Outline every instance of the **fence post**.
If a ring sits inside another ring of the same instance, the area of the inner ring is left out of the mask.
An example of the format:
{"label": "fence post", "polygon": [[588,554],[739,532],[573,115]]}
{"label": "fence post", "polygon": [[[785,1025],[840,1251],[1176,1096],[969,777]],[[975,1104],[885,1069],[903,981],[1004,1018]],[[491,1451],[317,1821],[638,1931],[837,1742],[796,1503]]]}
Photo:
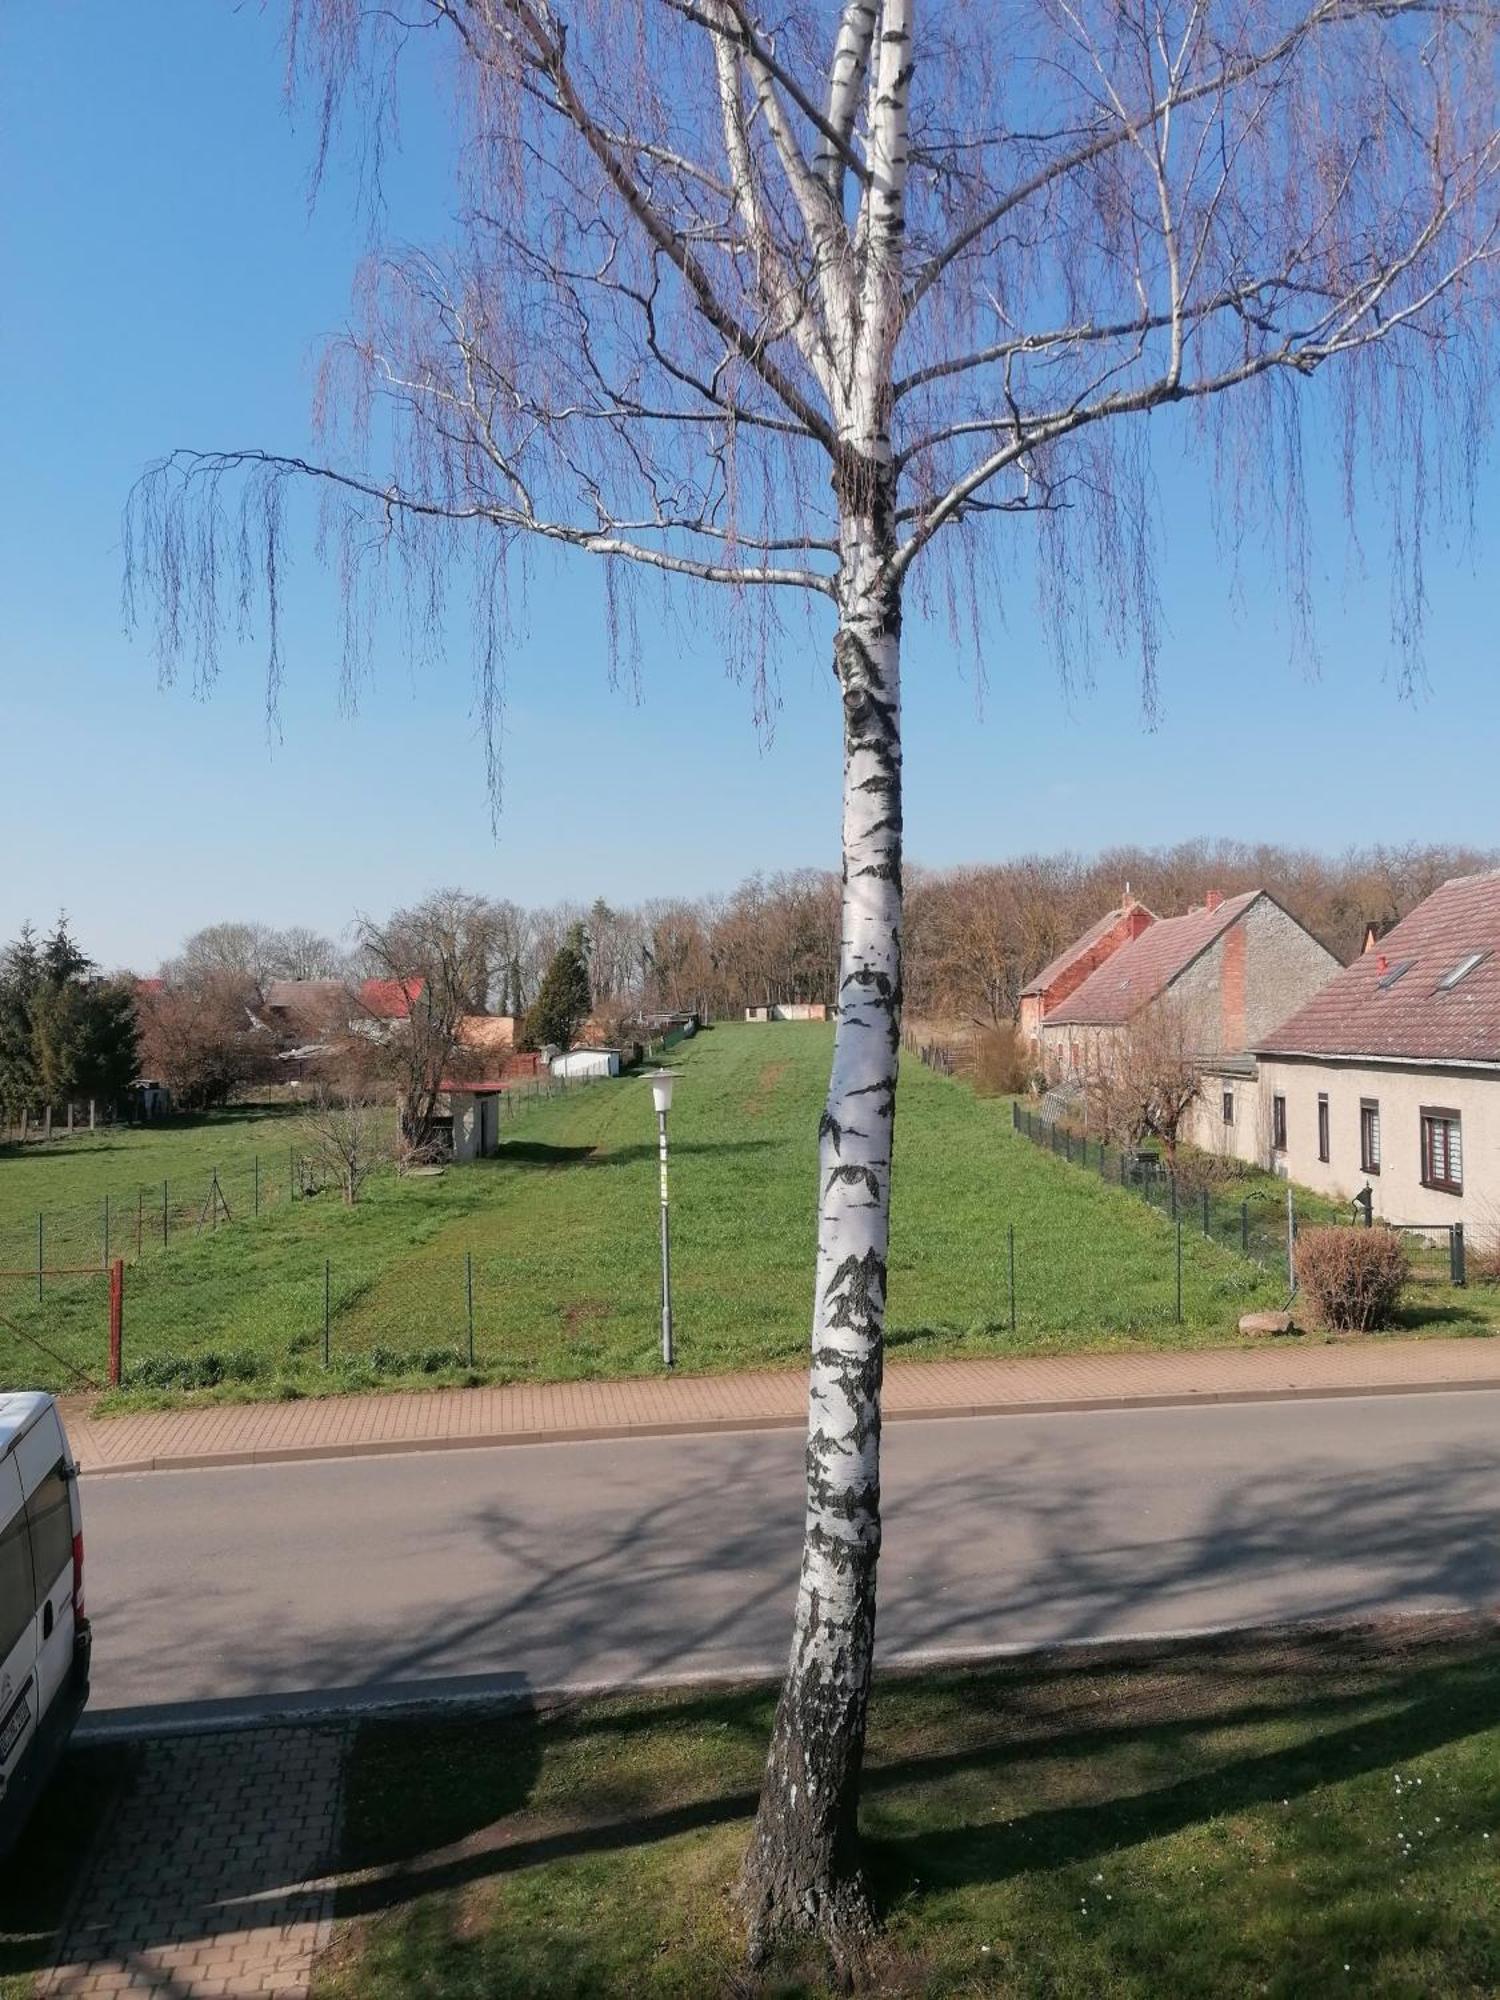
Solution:
{"label": "fence post", "polygon": [[1466,1248],[1464,1223],[1456,1222],[1450,1228],[1450,1271],[1453,1284],[1458,1287],[1466,1287]]}
{"label": "fence post", "polygon": [[1288,1185],[1286,1196],[1286,1230],[1288,1283],[1295,1291],[1296,1283],[1295,1252],[1296,1222],[1293,1189]]}
{"label": "fence post", "polygon": [[1176,1291],[1176,1323],[1181,1325],[1183,1321],[1183,1227],[1180,1215],[1176,1221],[1175,1234]]}
{"label": "fence post", "polygon": [[1171,1197],[1170,1210],[1173,1220],[1177,1220],[1179,1215],[1178,1188],[1174,1170],[1170,1178],[1170,1193]]}
{"label": "fence post", "polygon": [[1020,1106],[1018,1102],[1013,1099],[1012,1106],[1012,1121],[1013,1131],[1019,1132],[1020,1126]]}
{"label": "fence post", "polygon": [[475,1359],[474,1306],[472,1252],[466,1250],[465,1255],[468,1358],[470,1369],[474,1367]]}
{"label": "fence post", "polygon": [[323,1364],[326,1370],[330,1364],[331,1324],[331,1260],[325,1258],[323,1304]]}
{"label": "fence post", "polygon": [[121,1379],[123,1320],[124,1264],[122,1259],[115,1259],[109,1266],[109,1337],[108,1382],[110,1387],[119,1387]]}
{"label": "fence post", "polygon": [[1212,1234],[1211,1226],[1210,1199],[1206,1185],[1201,1192],[1202,1218],[1202,1232],[1206,1240],[1210,1239]]}
{"label": "fence post", "polygon": [[1010,1311],[1010,1329],[1013,1335],[1017,1329],[1015,1231],[1013,1223],[1008,1226],[1009,1303]]}

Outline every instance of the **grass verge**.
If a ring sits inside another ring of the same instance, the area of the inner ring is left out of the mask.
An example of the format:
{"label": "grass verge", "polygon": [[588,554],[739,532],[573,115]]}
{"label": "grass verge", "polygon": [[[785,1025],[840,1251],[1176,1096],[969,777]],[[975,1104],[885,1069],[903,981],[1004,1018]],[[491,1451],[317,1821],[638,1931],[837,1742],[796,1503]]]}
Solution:
{"label": "grass verge", "polygon": [[[1481,1996],[1500,1991],[1500,1671],[1489,1621],[1419,1620],[1336,1634],[1291,1632],[1130,1652],[1081,1652],[974,1670],[881,1679],[873,1703],[863,1822],[870,1868],[887,1926],[872,1968],[879,1994],[1048,1996],[1048,2000],[1241,1995]],[[405,2000],[405,1996],[821,1995],[830,1989],[816,1957],[790,1954],[756,1983],[744,1978],[730,1900],[772,1712],[770,1693],[725,1691],[609,1701],[477,1721],[366,1725],[356,1740],[347,1781],[341,1935],[316,1984],[317,2000]]]}

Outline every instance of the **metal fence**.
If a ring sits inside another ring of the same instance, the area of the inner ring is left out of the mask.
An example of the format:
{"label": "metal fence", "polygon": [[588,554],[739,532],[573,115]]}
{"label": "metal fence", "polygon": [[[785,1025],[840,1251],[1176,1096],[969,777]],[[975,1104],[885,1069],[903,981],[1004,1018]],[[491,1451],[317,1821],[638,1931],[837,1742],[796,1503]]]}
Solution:
{"label": "metal fence", "polygon": [[294,1199],[317,1182],[320,1171],[303,1143],[269,1149],[194,1173],[122,1184],[91,1202],[50,1206],[0,1224],[0,1269],[8,1286],[32,1274],[38,1299],[72,1270],[106,1269],[117,1256],[135,1264],[209,1232],[247,1220]]}
{"label": "metal fence", "polygon": [[[47,1206],[0,1224],[0,1293],[31,1280],[37,1296],[78,1271],[106,1270],[117,1256],[133,1264],[308,1195],[322,1192],[335,1176],[292,1116],[287,1119],[288,1140],[212,1166],[151,1181],[126,1179],[91,1202]],[[603,1078],[542,1076],[517,1082],[499,1094],[501,1123],[512,1121],[536,1103],[571,1094]],[[373,1171],[395,1172],[394,1157],[384,1157]]]}
{"label": "metal fence", "polygon": [[291,1255],[282,1269],[237,1286],[216,1268],[184,1267],[162,1259],[130,1267],[117,1258],[107,1273],[54,1268],[56,1282],[40,1301],[0,1293],[0,1336],[9,1352],[3,1373],[13,1376],[18,1361],[27,1382],[61,1389],[111,1386],[151,1390],[212,1388],[226,1382],[315,1386],[317,1378],[458,1375],[499,1358],[506,1290],[494,1266],[465,1251],[436,1256],[417,1251],[408,1265],[395,1265],[345,1248],[338,1256]]}
{"label": "metal fence", "polygon": [[[416,1250],[406,1277],[383,1260],[363,1266],[348,1252],[320,1259],[304,1250],[274,1274],[247,1267],[238,1283],[229,1278],[221,1254],[185,1259],[177,1253],[305,1201],[338,1213],[337,1173],[308,1147],[305,1136],[193,1174],[119,1188],[90,1203],[56,1206],[0,1226],[0,1386],[102,1387],[111,1371],[110,1272],[121,1270],[124,1309],[116,1314],[124,1385],[171,1389],[335,1368],[369,1375],[428,1374],[476,1366],[499,1324],[501,1284],[466,1255],[435,1261]],[[543,1075],[501,1093],[502,1129],[541,1102],[573,1095],[604,1078]],[[377,1172],[397,1172],[390,1159]]]}
{"label": "metal fence", "polygon": [[[1175,1173],[1154,1150],[1117,1147],[1083,1133],[1056,1119],[1012,1102],[1013,1129],[1043,1149],[1128,1190],[1190,1230],[1271,1268],[1278,1263],[1285,1269],[1289,1288],[1296,1288],[1295,1249],[1298,1232],[1308,1226],[1369,1224],[1370,1215],[1358,1201],[1343,1209],[1284,1184],[1269,1188],[1263,1182],[1243,1192],[1232,1183],[1215,1185],[1191,1171]],[[1463,1224],[1385,1222],[1405,1238],[1415,1281],[1463,1286],[1468,1275]]]}

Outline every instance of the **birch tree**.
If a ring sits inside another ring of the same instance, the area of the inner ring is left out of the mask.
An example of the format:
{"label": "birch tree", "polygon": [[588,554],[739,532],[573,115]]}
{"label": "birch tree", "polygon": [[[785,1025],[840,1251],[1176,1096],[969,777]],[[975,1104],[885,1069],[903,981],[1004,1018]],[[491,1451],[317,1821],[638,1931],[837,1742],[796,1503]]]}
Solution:
{"label": "birch tree", "polygon": [[1226,544],[1270,521],[1294,615],[1309,602],[1301,424],[1309,378],[1329,374],[1309,416],[1332,435],[1347,507],[1371,473],[1393,523],[1393,627],[1400,672],[1420,661],[1421,555],[1435,505],[1470,473],[1486,395],[1497,234],[1494,19],[1480,0],[758,0],[292,0],[290,70],[322,117],[319,159],[358,125],[368,166],[401,93],[441,78],[454,145],[456,215],[441,244],[373,250],[323,377],[317,450],[176,450],[145,476],[130,505],[127,575],[149,601],[163,664],[213,679],[222,628],[254,615],[265,631],[271,703],[285,667],[281,590],[298,486],[321,492],[320,538],[348,605],[345,673],[360,677],[382,569],[411,615],[412,644],[441,633],[456,568],[473,591],[477,702],[492,717],[531,548],[576,552],[604,564],[611,643],[629,671],[644,579],[720,603],[725,657],[770,706],[784,607],[802,601],[829,651],[843,745],[841,938],[835,1052],[821,1129],[803,1557],[790,1656],[742,1891],[753,1945],[801,1931],[851,1951],[873,1921],[855,1836],[880,1554],[880,1388],[902,975],[902,630],[909,607],[966,628],[1032,564],[1061,671],[1085,679],[1098,641],[1136,648],[1149,699],[1158,635],[1152,448],[1197,453]]}

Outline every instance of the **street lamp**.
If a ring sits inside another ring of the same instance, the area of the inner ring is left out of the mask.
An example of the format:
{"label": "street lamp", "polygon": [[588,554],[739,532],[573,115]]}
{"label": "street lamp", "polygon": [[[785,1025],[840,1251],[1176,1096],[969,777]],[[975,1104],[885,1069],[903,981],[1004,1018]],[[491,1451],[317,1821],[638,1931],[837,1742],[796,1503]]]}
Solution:
{"label": "street lamp", "polygon": [[663,1364],[669,1368],[674,1364],[670,1269],[667,1115],[671,1105],[674,1082],[680,1072],[669,1069],[660,1069],[649,1074],[658,1128],[659,1163],[661,1286],[661,1338]]}

